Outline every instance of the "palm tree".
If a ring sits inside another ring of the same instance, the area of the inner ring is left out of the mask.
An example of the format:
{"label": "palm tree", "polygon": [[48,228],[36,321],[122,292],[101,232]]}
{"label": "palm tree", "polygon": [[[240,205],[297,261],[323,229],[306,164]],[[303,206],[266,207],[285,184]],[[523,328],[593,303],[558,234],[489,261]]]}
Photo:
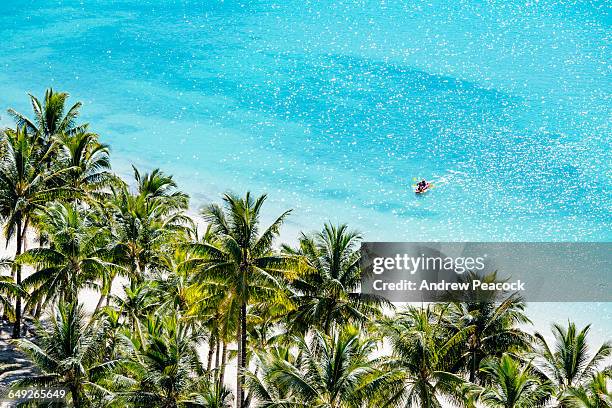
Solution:
{"label": "palm tree", "polygon": [[[500,357],[504,353],[512,351],[525,350],[529,345],[531,339],[529,335],[521,330],[519,325],[531,322],[524,313],[525,305],[521,298],[513,295],[500,300],[500,293],[489,292],[485,297],[477,299],[467,299],[449,304],[447,317],[453,331],[469,330],[469,335],[464,343],[460,345],[461,357],[458,362],[459,366],[469,372],[469,382],[481,382],[482,378],[478,378],[480,362],[489,357]],[[496,273],[489,274],[483,277],[468,273],[465,280],[479,279],[486,282],[497,282]]]}
{"label": "palm tree", "polygon": [[442,408],[444,399],[451,399],[460,404],[462,397],[460,389],[465,380],[450,371],[456,366],[456,357],[452,354],[455,348],[466,340],[468,333],[465,329],[457,332],[451,331],[443,324],[445,308],[418,308],[412,306],[392,317],[384,319],[378,326],[382,336],[388,341],[392,349],[392,355],[382,368],[387,372],[385,388],[387,403],[392,406],[396,404],[407,407],[417,406],[427,408]]}
{"label": "palm tree", "polygon": [[[27,241],[26,234],[35,211],[42,208],[53,199],[64,198],[74,194],[74,192],[53,182],[63,175],[64,170],[52,171],[46,171],[43,165],[45,158],[34,143],[27,130],[25,126],[14,131],[6,130],[0,137],[0,217],[4,224],[4,234],[7,242],[15,236],[16,246],[16,257],[21,254]],[[19,337],[21,332],[22,297],[17,294],[15,305],[15,323],[13,331],[13,337]],[[15,283],[21,286],[21,267],[18,262],[15,267]]]}
{"label": "palm tree", "polygon": [[133,331],[133,326],[127,324],[120,311],[110,306],[106,306],[99,309],[89,324],[94,324],[96,321],[105,326],[106,330],[105,343],[105,351],[104,358],[107,360],[119,360],[121,353],[123,344]]}
{"label": "palm tree", "polygon": [[609,390],[608,385],[612,377],[612,372],[608,370],[593,375],[589,381],[582,386],[575,388],[569,388],[567,397],[564,399],[568,406],[575,408],[608,408],[612,407],[612,390]]}
{"label": "palm tree", "polygon": [[382,384],[380,380],[384,375],[377,367],[378,361],[371,356],[377,345],[372,339],[361,339],[356,328],[341,328],[332,338],[319,331],[314,331],[310,343],[303,337],[296,339],[297,343],[298,356],[293,356],[285,349],[281,348],[260,358],[260,366],[261,374],[258,376],[252,373],[247,373],[247,386],[257,399],[256,406],[262,408],[298,406],[340,408],[377,407],[378,390]]}
{"label": "palm tree", "polygon": [[349,230],[346,224],[336,226],[325,224],[322,232],[310,236],[301,235],[299,249],[284,248],[287,253],[299,256],[303,262],[301,275],[290,283],[294,291],[293,300],[297,307],[288,317],[291,326],[300,333],[311,327],[318,327],[328,334],[335,324],[357,323],[364,322],[368,317],[381,315],[381,305],[391,306],[389,302],[377,296],[361,293],[359,289],[361,277],[359,244],[361,237],[358,233]]}
{"label": "palm tree", "polygon": [[215,383],[213,384],[205,382],[203,389],[191,395],[191,401],[186,405],[189,407],[212,408],[231,408],[232,406],[231,400],[232,394],[222,383]]}
{"label": "palm tree", "polygon": [[92,212],[79,208],[77,204],[73,203],[56,203],[44,210],[37,213],[40,227],[50,238],[53,245],[50,249],[43,247],[29,249],[16,259],[19,263],[31,265],[37,270],[22,282],[25,287],[33,289],[31,293],[30,302],[40,302],[44,305],[59,298],[67,303],[71,303],[76,300],[79,290],[85,287],[99,289],[100,284],[116,265],[111,262],[110,241],[110,234],[107,228],[96,226]]}
{"label": "palm tree", "polygon": [[540,379],[536,374],[530,364],[523,365],[508,354],[504,354],[500,359],[490,359],[483,363],[481,370],[487,377],[489,385],[476,391],[475,399],[486,407],[497,408],[522,408],[543,407],[550,398],[552,389],[549,383]]}
{"label": "palm tree", "polygon": [[85,325],[85,317],[81,306],[75,303],[69,304],[60,302],[51,318],[47,328],[38,322],[36,342],[23,339],[15,340],[16,346],[28,356],[40,373],[18,381],[15,385],[20,386],[35,385],[68,389],[72,404],[75,408],[87,406],[92,401],[110,397],[111,393],[99,384],[116,362],[103,359],[105,334],[105,327],[97,324],[91,325]]}
{"label": "palm tree", "polygon": [[223,384],[224,371],[227,359],[227,346],[230,334],[235,332],[235,319],[237,308],[234,299],[228,295],[226,286],[220,285],[198,283],[197,274],[199,262],[195,262],[192,254],[181,248],[160,258],[161,262],[152,268],[152,279],[149,292],[154,300],[157,313],[174,314],[194,330],[208,334],[208,356],[206,364],[207,373],[217,378],[219,383]]}
{"label": "palm tree", "polygon": [[108,210],[113,220],[116,244],[115,249],[116,258],[127,268],[132,287],[137,286],[143,279],[148,267],[160,263],[160,258],[165,250],[170,250],[189,235],[193,221],[183,213],[188,204],[187,196],[177,190],[176,185],[172,178],[157,170],[143,176],[134,168],[135,177],[137,182],[137,191],[134,195],[125,187],[113,190],[113,195]]}
{"label": "palm tree", "polygon": [[138,194],[148,199],[147,203],[155,204],[156,202],[161,201],[166,205],[178,209],[185,209],[188,205],[188,196],[177,189],[177,185],[172,176],[166,175],[159,169],[155,169],[150,173],[141,174],[137,168],[133,167],[135,180],[137,184],[137,190]]}
{"label": "palm tree", "polygon": [[91,195],[100,194],[102,189],[110,185],[116,180],[110,171],[111,167],[108,146],[99,142],[97,134],[89,132],[78,132],[76,133],[62,133],[55,135],[53,139],[56,144],[57,150],[57,155],[56,164],[61,167],[70,168],[70,170],[65,176],[63,182],[75,189],[81,190],[85,194]]}
{"label": "palm tree", "polygon": [[25,127],[28,132],[35,135],[45,143],[50,143],[51,137],[60,133],[64,133],[71,134],[84,129],[87,125],[76,125],[75,122],[82,104],[78,102],[66,110],[66,104],[69,94],[62,92],[54,92],[52,88],[46,90],[43,102],[42,104],[37,97],[30,94],[29,95],[34,115],[34,119],[30,119],[26,116],[12,109],[8,110],[9,115],[13,117],[16,122],[18,127]]}
{"label": "palm tree", "polygon": [[[245,387],[249,390],[251,397],[255,396],[255,406],[260,408],[267,407],[271,408],[276,407],[290,406],[295,403],[295,399],[291,392],[290,387],[280,386],[277,382],[274,373],[276,367],[293,367],[294,370],[299,370],[298,365],[298,358],[289,346],[276,345],[263,352],[256,353],[257,359],[256,367],[258,372],[247,372],[245,378]],[[292,339],[292,346],[297,343]]]}
{"label": "palm tree", "polygon": [[589,350],[587,336],[590,329],[590,325],[579,331],[574,323],[569,322],[567,328],[555,323],[552,328],[555,341],[553,348],[549,346],[542,334],[536,332],[535,337],[538,349],[534,362],[536,366],[550,381],[555,387],[555,394],[561,406],[564,395],[569,388],[582,386],[596,374],[598,368],[612,353],[612,343],[606,341],[592,356]]}
{"label": "palm tree", "polygon": [[235,338],[238,324],[237,321],[240,306],[228,287],[222,283],[218,284],[208,282],[199,284],[196,288],[200,293],[200,297],[195,303],[190,315],[198,320],[202,326],[206,327],[209,335],[208,348],[207,371],[211,371],[216,376],[218,384],[223,384],[228,355],[228,345]]}
{"label": "palm tree", "polygon": [[237,391],[237,408],[244,407],[243,374],[248,366],[247,359],[247,307],[250,302],[260,302],[282,296],[283,281],[288,265],[287,257],[273,253],[272,246],[274,239],[278,236],[280,227],[290,211],[285,211],[264,231],[260,233],[260,213],[267,195],[261,196],[255,199],[247,192],[246,197],[242,199],[230,194],[224,195],[224,207],[214,204],[202,209],[203,218],[210,223],[212,231],[219,238],[216,245],[206,242],[193,243],[190,248],[203,259],[203,269],[200,275],[200,281],[221,282],[226,285],[239,307],[238,318],[239,326],[237,332],[238,356]]}
{"label": "palm tree", "polygon": [[[190,317],[198,320],[208,331],[208,348],[207,371],[215,375],[219,384],[223,384],[228,354],[228,344],[236,338],[237,320],[240,306],[235,297],[231,295],[231,289],[225,280],[205,280],[197,273],[201,268],[203,259],[195,254],[189,254],[182,264],[182,272],[192,277],[190,280],[199,294],[198,298],[194,300],[193,304],[189,313]],[[198,242],[202,244],[221,245],[221,241],[215,236],[209,224],[204,234]],[[193,246],[188,244],[188,248]]]}
{"label": "palm tree", "polygon": [[168,315],[163,317],[150,317],[147,323],[147,330],[144,343],[140,343],[139,339],[132,343],[132,348],[129,359],[122,363],[120,374],[115,377],[114,381],[122,386],[127,387],[127,391],[118,392],[118,400],[123,401],[128,405],[143,406],[147,405],[163,408],[172,408],[189,406],[208,392],[209,384],[203,376],[203,369],[197,354],[198,336],[174,316]]}
{"label": "palm tree", "polygon": [[141,319],[153,312],[156,306],[155,299],[151,294],[150,283],[144,282],[132,288],[131,286],[124,286],[124,296],[113,296],[113,300],[117,307],[117,311],[125,318],[132,330],[135,330],[141,344],[145,342],[143,337]]}

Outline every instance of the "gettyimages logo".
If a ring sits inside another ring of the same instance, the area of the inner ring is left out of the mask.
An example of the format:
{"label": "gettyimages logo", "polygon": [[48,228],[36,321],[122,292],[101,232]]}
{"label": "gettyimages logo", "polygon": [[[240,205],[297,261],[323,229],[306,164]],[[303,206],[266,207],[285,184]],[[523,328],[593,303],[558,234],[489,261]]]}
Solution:
{"label": "gettyimages logo", "polygon": [[527,301],[574,302],[612,301],[612,249],[610,243],[363,243],[361,264],[363,272],[361,292],[379,295],[395,302],[464,301],[490,300],[505,295],[517,294]]}
{"label": "gettyimages logo", "polygon": [[444,257],[439,256],[435,257],[426,256],[423,254],[417,257],[411,256],[407,253],[402,254],[398,254],[394,257],[377,257],[373,259],[372,268],[374,274],[382,274],[386,270],[404,270],[412,275],[416,274],[418,270],[444,270],[453,271],[458,274],[462,274],[468,271],[484,271],[486,255],[479,257],[452,257],[448,256]]}

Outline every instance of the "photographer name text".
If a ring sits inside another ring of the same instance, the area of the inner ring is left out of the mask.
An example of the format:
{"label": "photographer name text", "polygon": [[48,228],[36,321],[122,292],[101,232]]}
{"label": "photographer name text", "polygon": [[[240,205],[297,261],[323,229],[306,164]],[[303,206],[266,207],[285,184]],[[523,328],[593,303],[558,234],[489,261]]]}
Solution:
{"label": "photographer name text", "polygon": [[512,282],[485,282],[478,280],[474,280],[470,282],[447,282],[443,280],[439,282],[430,282],[426,280],[416,281],[404,280],[388,282],[380,279],[373,281],[372,285],[373,289],[379,291],[471,291],[513,291],[511,292],[525,291],[525,283],[520,280]]}

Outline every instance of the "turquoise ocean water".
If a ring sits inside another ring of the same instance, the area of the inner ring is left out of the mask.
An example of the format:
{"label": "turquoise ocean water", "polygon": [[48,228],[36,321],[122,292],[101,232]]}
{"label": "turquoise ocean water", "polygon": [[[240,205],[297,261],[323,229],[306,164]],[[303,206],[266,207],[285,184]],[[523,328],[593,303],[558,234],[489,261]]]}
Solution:
{"label": "turquoise ocean water", "polygon": [[[299,230],[315,230],[325,221],[348,222],[369,240],[588,241],[611,241],[612,231],[610,4],[603,1],[350,1],[82,0],[5,0],[0,3],[0,110],[12,107],[29,113],[25,91],[41,95],[49,85],[84,102],[84,117],[112,148],[115,168],[127,174],[131,162],[142,168],[160,167],[173,175],[192,196],[194,207],[217,198],[226,190],[268,192],[271,215],[287,207],[295,210],[287,229],[288,240]],[[595,303],[576,305],[532,305],[536,322],[569,318],[594,322],[601,337],[612,337],[612,305]],[[413,176],[433,180],[437,188],[419,198],[410,191]],[[2,112],[0,123],[7,126],[9,118]]]}

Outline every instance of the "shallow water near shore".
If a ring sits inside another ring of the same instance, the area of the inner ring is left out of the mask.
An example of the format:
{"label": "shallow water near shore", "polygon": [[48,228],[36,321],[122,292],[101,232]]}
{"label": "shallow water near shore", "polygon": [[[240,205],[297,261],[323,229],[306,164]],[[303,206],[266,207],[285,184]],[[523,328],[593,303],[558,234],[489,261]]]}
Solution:
{"label": "shallow water near shore", "polygon": [[[324,221],[347,222],[370,240],[406,241],[609,241],[612,237],[611,202],[609,10],[606,2],[492,1],[487,3],[466,1],[398,2],[375,1],[312,2],[157,0],[144,1],[8,0],[0,3],[0,107],[29,112],[26,90],[40,96],[48,86],[71,92],[72,100],[84,101],[83,116],[112,148],[114,165],[120,173],[129,174],[131,162],[142,168],[160,167],[173,175],[191,195],[194,207],[219,198],[224,191],[269,193],[269,217],[287,208],[295,209],[284,234],[291,241],[298,231],[318,229]],[[612,338],[612,306],[590,304],[541,312],[544,321],[586,317]],[[413,177],[426,177],[436,188],[421,197],[412,194]],[[1,113],[0,124],[10,123]]]}

